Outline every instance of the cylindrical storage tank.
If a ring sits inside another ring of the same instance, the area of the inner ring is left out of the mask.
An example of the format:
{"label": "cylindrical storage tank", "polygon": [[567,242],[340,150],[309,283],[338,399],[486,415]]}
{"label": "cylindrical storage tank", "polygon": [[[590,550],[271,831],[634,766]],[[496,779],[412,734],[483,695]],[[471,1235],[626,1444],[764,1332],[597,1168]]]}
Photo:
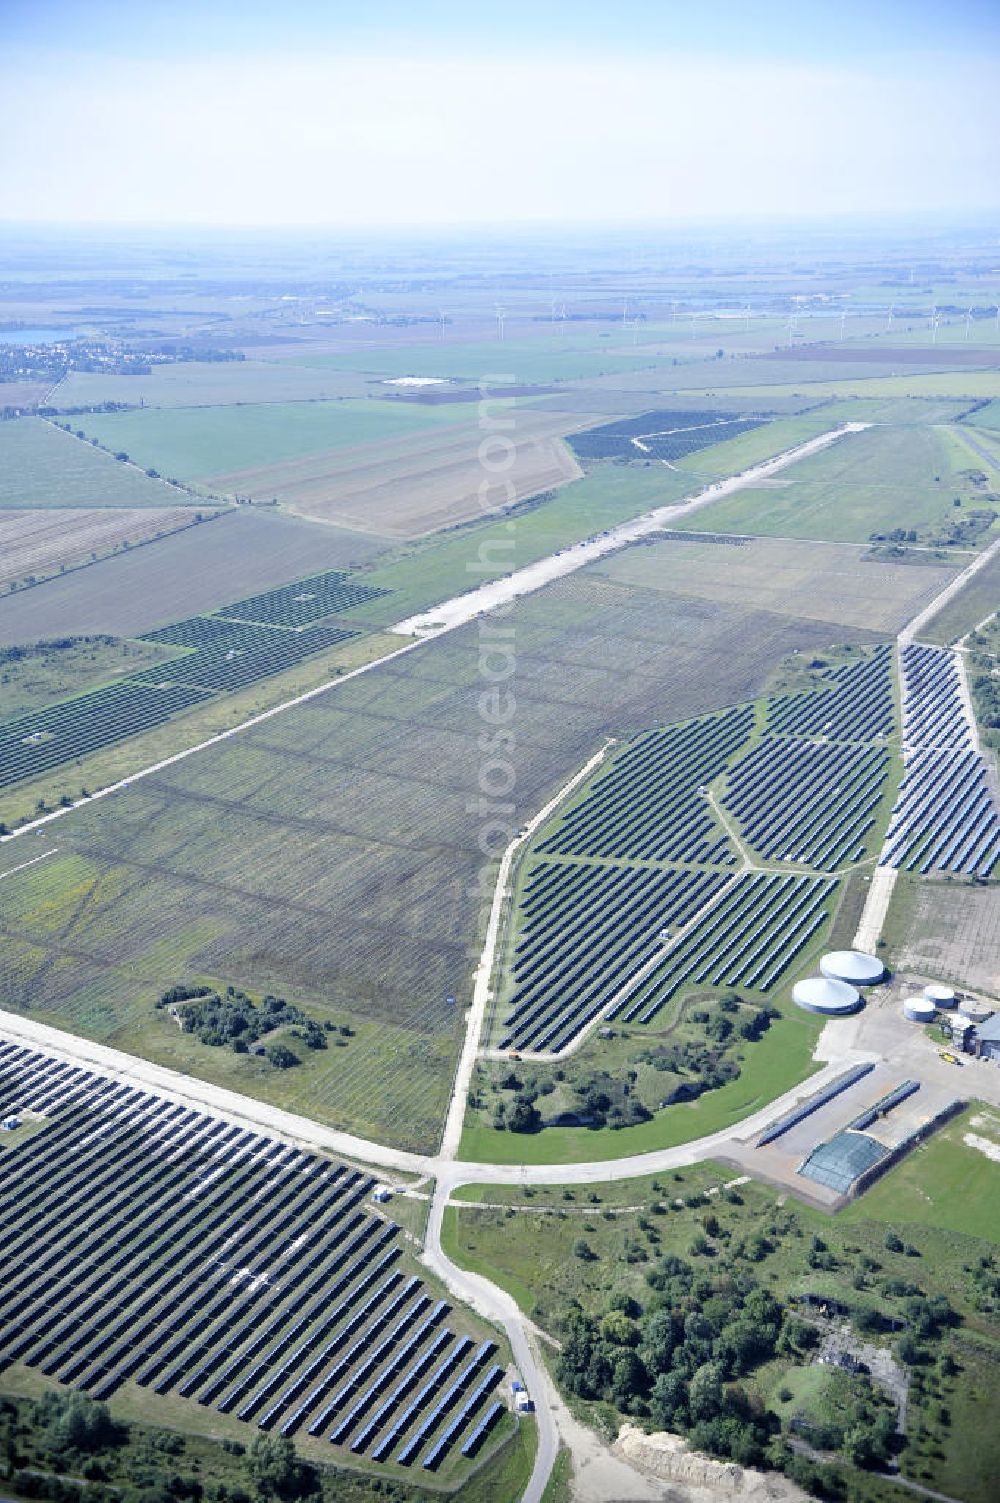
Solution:
{"label": "cylindrical storage tank", "polygon": [[824,955],[820,962],[820,970],[823,975],[831,979],[845,982],[856,987],[876,984],[883,979],[885,971],[884,963],[876,957],[859,951],[850,950],[830,952]]}
{"label": "cylindrical storage tank", "polygon": [[967,1030],[973,1026],[973,1022],[971,1018],[962,1013],[955,1013],[951,1020],[951,1024],[953,1031],[961,1032]]}
{"label": "cylindrical storage tank", "polygon": [[929,984],[923,988],[923,996],[938,1008],[950,1008],[956,1006],[956,994],[954,989],[942,984]]}
{"label": "cylindrical storage tank", "polygon": [[913,996],[904,1000],[903,1007],[903,1016],[914,1023],[927,1024],[933,1021],[937,1011],[934,1002],[923,996]]}
{"label": "cylindrical storage tank", "polygon": [[833,1016],[849,1014],[861,1007],[861,997],[856,988],[842,981],[825,977],[812,977],[797,982],[793,988],[793,999],[798,1006],[812,1013]]}

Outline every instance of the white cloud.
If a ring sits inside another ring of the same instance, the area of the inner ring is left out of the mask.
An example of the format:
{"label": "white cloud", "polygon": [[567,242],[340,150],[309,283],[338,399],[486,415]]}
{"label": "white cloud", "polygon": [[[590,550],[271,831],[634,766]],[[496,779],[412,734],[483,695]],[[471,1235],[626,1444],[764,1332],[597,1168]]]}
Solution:
{"label": "white cloud", "polygon": [[3,80],[7,118],[21,120],[23,147],[5,164],[0,179],[0,215],[8,219],[357,225],[530,220],[609,220],[996,205],[1000,196],[994,167],[1000,111],[991,62],[917,58],[868,69],[659,57],[591,59],[515,55],[411,57],[365,54],[131,63],[111,58],[26,55],[6,62]]}

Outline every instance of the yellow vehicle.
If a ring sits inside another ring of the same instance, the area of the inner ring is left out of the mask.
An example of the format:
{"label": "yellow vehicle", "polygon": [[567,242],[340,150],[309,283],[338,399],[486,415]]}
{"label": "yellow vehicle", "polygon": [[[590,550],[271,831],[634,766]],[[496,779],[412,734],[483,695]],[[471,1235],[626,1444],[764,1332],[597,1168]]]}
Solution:
{"label": "yellow vehicle", "polygon": [[961,1061],[952,1053],[947,1051],[940,1051],[940,1056],[945,1062],[956,1065],[960,1065]]}

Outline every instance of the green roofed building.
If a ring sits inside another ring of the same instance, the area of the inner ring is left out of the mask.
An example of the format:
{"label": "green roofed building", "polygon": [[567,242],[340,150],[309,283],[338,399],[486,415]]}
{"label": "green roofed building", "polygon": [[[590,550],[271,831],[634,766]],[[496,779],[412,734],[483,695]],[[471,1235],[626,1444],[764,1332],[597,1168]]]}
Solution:
{"label": "green roofed building", "polygon": [[840,1194],[846,1194],[857,1179],[885,1156],[888,1150],[882,1143],[864,1133],[845,1130],[814,1149],[797,1169],[799,1174]]}

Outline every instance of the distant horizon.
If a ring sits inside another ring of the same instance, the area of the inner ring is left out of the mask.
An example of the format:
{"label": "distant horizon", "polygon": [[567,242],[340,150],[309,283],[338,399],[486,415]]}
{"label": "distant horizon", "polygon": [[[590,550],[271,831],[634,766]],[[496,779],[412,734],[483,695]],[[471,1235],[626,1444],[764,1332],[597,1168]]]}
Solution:
{"label": "distant horizon", "polygon": [[0,183],[0,222],[354,230],[474,226],[770,222],[873,214],[966,216],[1000,212],[1000,13],[984,0],[956,0],[945,15],[932,0],[795,4],[790,0],[714,0],[711,6],[624,0],[612,11],[593,0],[547,6],[512,0],[502,16],[471,14],[455,0],[428,0],[418,14],[399,0],[385,0],[374,14],[334,0],[288,0],[279,15],[259,0],[180,0],[159,12],[105,0],[6,0],[0,72],[8,118],[19,120],[30,149],[8,150]]}
{"label": "distant horizon", "polygon": [[752,226],[762,229],[820,231],[843,226],[889,234],[906,230],[922,232],[930,239],[966,231],[996,231],[1000,257],[1000,205],[985,204],[945,210],[938,207],[889,211],[847,209],[783,215],[777,212],[730,214],[699,213],[658,219],[622,218],[615,221],[579,218],[506,220],[501,224],[489,219],[470,220],[345,222],[339,221],[227,222],[138,219],[101,220],[33,219],[0,216],[0,230],[58,234],[69,232],[93,237],[101,234],[171,232],[181,235],[198,234],[227,238],[247,233],[284,238],[328,234],[360,237],[378,235],[429,237],[458,234],[494,239],[558,233],[584,233],[604,239],[638,231],[667,235],[688,233],[692,230],[722,230]]}

